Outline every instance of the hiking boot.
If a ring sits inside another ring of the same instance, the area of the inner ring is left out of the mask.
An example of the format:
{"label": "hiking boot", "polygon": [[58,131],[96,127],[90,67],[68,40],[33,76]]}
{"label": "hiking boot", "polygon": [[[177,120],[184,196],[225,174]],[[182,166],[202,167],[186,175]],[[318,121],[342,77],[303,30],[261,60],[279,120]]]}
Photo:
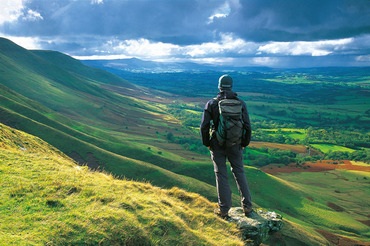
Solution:
{"label": "hiking boot", "polygon": [[226,220],[230,218],[228,214],[228,212],[225,212],[221,211],[219,208],[214,210],[214,214],[215,214],[221,218],[223,219],[227,219]]}
{"label": "hiking boot", "polygon": [[250,206],[250,208],[243,206],[243,211],[246,217],[250,217],[252,215],[253,211],[253,210]]}

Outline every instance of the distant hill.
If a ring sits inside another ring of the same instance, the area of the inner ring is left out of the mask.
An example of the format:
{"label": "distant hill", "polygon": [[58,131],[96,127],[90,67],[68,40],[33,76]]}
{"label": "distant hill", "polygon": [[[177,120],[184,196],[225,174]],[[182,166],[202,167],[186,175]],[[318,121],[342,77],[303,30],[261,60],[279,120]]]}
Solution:
{"label": "distant hill", "polygon": [[236,71],[234,70],[243,71],[272,71],[272,68],[264,67],[241,67],[225,66],[221,66],[210,64],[202,64],[191,62],[163,62],[147,61],[136,58],[130,58],[128,59],[104,60],[82,60],[80,61],[89,66],[103,69],[119,75],[120,71],[144,73],[166,73],[181,72],[214,71]]}

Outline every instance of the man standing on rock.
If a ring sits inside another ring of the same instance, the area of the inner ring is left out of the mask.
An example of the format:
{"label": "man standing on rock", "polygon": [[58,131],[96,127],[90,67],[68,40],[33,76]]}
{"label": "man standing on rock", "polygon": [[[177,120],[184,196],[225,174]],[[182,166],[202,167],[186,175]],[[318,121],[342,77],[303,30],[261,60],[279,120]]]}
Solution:
{"label": "man standing on rock", "polygon": [[205,106],[200,128],[203,145],[205,145],[210,151],[216,177],[216,184],[218,195],[218,200],[219,208],[215,210],[215,214],[223,218],[228,218],[228,212],[232,205],[232,195],[228,181],[226,157],[231,165],[231,170],[234,176],[241,198],[241,205],[246,216],[250,216],[252,209],[251,197],[244,171],[243,156],[243,149],[249,144],[251,137],[251,129],[248,112],[245,103],[237,97],[236,93],[232,91],[233,81],[229,75],[224,75],[219,78],[218,87],[220,91],[216,98],[209,100]]}

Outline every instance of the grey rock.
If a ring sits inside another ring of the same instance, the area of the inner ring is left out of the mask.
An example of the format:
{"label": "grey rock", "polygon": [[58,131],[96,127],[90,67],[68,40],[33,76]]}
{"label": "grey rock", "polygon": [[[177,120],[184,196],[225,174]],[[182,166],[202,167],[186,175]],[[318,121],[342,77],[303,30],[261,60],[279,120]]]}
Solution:
{"label": "grey rock", "polygon": [[242,207],[235,207],[230,209],[229,214],[230,218],[227,220],[232,223],[236,223],[241,232],[243,238],[246,242],[246,244],[253,245],[260,245],[263,241],[267,240],[272,233],[278,231],[282,228],[282,216],[274,212],[271,212],[261,208],[255,209],[254,210],[249,217],[245,216]]}

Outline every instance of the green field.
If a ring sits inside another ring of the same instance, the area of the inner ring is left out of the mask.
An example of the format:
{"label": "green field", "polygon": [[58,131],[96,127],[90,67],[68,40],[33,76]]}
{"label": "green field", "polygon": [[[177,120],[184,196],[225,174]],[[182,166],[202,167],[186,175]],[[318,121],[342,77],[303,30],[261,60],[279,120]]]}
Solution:
{"label": "green field", "polygon": [[324,144],[311,144],[311,146],[325,153],[328,153],[330,151],[334,151],[349,152],[353,152],[356,150],[345,147],[336,145]]}
{"label": "green field", "polygon": [[280,128],[278,129],[260,129],[263,131],[267,134],[276,135],[274,134],[279,134],[285,136],[289,138],[300,140],[304,140],[306,136],[306,130],[304,129],[286,128]]}

